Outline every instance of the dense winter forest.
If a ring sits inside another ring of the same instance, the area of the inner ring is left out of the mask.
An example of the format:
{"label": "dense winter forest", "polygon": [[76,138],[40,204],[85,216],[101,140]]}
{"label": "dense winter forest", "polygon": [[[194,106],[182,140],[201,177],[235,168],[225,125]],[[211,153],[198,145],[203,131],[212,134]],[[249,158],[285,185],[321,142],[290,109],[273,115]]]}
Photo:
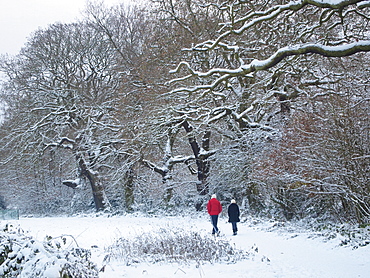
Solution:
{"label": "dense winter forest", "polygon": [[370,2],[361,0],[318,1],[314,0],[150,0],[130,6],[122,5],[110,7],[97,3],[88,3],[81,19],[72,24],[56,23],[33,33],[17,56],[0,56],[0,70],[5,77],[1,84],[0,100],[3,106],[0,134],[0,202],[2,207],[18,208],[23,215],[65,215],[97,210],[118,213],[137,211],[176,213],[185,209],[202,210],[211,193],[217,193],[220,200],[227,203],[233,198],[250,214],[288,220],[306,218],[363,224],[370,220],[370,28]]}

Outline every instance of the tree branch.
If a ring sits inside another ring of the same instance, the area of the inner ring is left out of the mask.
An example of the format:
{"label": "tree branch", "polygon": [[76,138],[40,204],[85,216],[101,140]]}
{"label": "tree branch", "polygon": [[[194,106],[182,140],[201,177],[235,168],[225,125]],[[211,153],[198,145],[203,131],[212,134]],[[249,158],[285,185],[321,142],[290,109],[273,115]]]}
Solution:
{"label": "tree branch", "polygon": [[[307,5],[315,6],[321,8],[325,8],[337,10],[352,5],[357,4],[359,8],[363,8],[367,6],[368,1],[360,0],[335,0],[331,1],[309,0],[301,0],[299,1],[292,1],[286,4],[280,5],[276,5],[264,11],[258,11],[252,12],[248,14],[244,17],[237,20],[233,23],[244,23],[242,27],[237,30],[233,29],[223,33],[214,41],[208,41],[197,45],[192,49],[200,51],[205,51],[210,50],[216,48],[220,44],[222,40],[229,36],[234,34],[237,35],[243,34],[246,30],[259,23],[274,19],[281,14],[286,11],[297,11],[301,9]],[[234,25],[231,23],[227,23],[224,25]]]}
{"label": "tree branch", "polygon": [[199,72],[192,69],[189,64],[185,62],[181,62],[177,68],[171,73],[177,73],[184,67],[191,72],[192,75],[200,78],[205,78],[217,75],[222,75],[211,84],[198,86],[190,88],[179,88],[172,91],[172,93],[181,92],[188,92],[190,93],[203,90],[211,91],[224,81],[228,80],[233,77],[242,76],[246,76],[251,73],[270,69],[287,57],[308,54],[318,54],[325,57],[346,57],[361,52],[366,52],[370,51],[370,40],[364,40],[366,41],[361,41],[344,45],[334,46],[327,46],[319,44],[309,44],[289,46],[280,49],[268,58],[264,60],[254,60],[250,63],[246,65],[242,65],[236,69],[228,69],[216,68],[212,69],[207,72]]}

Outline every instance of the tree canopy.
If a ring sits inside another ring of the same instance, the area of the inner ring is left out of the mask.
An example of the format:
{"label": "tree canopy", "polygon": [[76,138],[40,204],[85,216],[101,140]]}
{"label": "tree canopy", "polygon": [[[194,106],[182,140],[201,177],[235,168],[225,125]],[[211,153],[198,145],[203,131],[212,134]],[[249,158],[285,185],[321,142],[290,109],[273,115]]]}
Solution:
{"label": "tree canopy", "polygon": [[58,200],[76,212],[76,203],[84,203],[81,210],[88,209],[91,196],[96,210],[113,210],[152,209],[194,206],[200,211],[211,193],[215,192],[223,199],[239,198],[251,213],[271,214],[287,218],[312,216],[366,222],[370,216],[369,183],[369,61],[370,41],[368,29],[370,5],[368,1],[309,1],[236,0],[220,1],[198,0],[150,0],[151,5],[140,5],[107,7],[98,3],[87,3],[84,19],[71,24],[55,24],[34,33],[19,54],[14,57],[1,57],[0,69],[7,76],[1,87],[1,100],[6,106],[2,127],[0,144],[2,180],[9,192],[20,188],[26,192],[32,190],[38,198],[57,200],[56,189],[63,193]]}

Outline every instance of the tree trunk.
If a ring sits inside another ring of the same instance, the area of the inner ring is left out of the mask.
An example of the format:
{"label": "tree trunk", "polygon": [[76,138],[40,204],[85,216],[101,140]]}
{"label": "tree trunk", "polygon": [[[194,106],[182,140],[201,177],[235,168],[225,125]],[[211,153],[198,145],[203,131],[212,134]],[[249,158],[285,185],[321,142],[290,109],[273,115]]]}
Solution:
{"label": "tree trunk", "polygon": [[[208,180],[210,169],[210,164],[209,160],[205,157],[202,157],[199,153],[198,155],[197,161],[198,173],[198,188],[197,188],[200,195],[206,195],[209,193],[209,189]],[[210,143],[210,137],[211,133],[210,131],[206,131],[203,136],[202,141],[202,146],[203,150],[208,151],[209,151]]]}
{"label": "tree trunk", "polygon": [[[198,182],[197,183],[197,192],[202,196],[209,194],[209,186],[207,180],[209,176],[210,164],[208,160],[208,156],[203,158],[200,153],[200,148],[194,135],[192,132],[193,128],[187,121],[183,121],[183,126],[188,135],[188,139],[190,144],[196,161]],[[205,151],[209,151],[210,143],[210,137],[211,133],[210,131],[206,131],[203,136],[202,143],[202,147]],[[196,205],[196,209],[197,211],[201,210],[203,204],[200,200]]]}
{"label": "tree trunk", "polygon": [[84,159],[80,156],[79,158],[78,156],[78,163],[81,177],[85,177],[89,180],[91,187],[96,211],[103,211],[109,209],[110,209],[110,204],[106,196],[104,188],[99,179],[91,170],[89,170]]}
{"label": "tree trunk", "polygon": [[125,185],[124,189],[125,193],[125,201],[126,211],[130,212],[133,208],[132,207],[134,203],[134,172],[131,166],[129,170],[126,174]]}
{"label": "tree trunk", "polygon": [[[190,144],[196,161],[197,169],[197,178],[198,176],[197,190],[200,195],[204,195],[208,194],[209,190],[207,181],[208,175],[209,177],[210,164],[206,157],[202,157],[200,153],[200,148],[198,143],[194,135],[192,134],[193,128],[187,121],[184,121],[183,126],[188,135],[188,139]],[[206,131],[203,136],[202,147],[205,151],[209,151],[210,141],[210,137],[211,133],[210,131]]]}

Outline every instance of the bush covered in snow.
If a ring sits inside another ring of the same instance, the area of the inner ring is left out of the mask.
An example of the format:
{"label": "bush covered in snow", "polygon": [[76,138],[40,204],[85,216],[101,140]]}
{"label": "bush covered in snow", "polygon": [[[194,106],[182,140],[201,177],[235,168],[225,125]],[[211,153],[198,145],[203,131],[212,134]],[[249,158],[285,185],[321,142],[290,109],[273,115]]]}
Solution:
{"label": "bush covered in snow", "polygon": [[236,249],[226,238],[202,235],[198,232],[180,229],[179,228],[171,229],[160,228],[159,230],[141,234],[132,238],[120,238],[114,244],[107,248],[106,262],[115,259],[123,261],[127,265],[144,262],[154,263],[159,262],[188,262],[192,261],[213,263],[218,262],[234,263],[247,258],[249,254],[245,251]]}
{"label": "bush covered in snow", "polygon": [[73,278],[77,277],[82,278],[98,277],[98,272],[95,264],[90,261],[90,251],[76,247],[71,247],[66,236],[54,239],[49,237],[43,242],[38,241],[23,232],[21,228],[15,228],[8,224],[0,229],[0,277],[8,278],[13,277],[22,277],[26,278],[33,277],[44,277],[53,278],[57,277],[64,278]]}

